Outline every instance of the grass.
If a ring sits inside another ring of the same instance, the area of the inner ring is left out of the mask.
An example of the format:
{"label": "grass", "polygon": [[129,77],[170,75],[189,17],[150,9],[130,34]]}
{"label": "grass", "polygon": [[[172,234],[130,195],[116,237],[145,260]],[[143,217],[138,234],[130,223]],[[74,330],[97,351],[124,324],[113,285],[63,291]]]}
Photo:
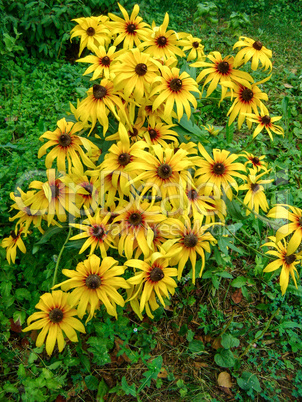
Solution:
{"label": "grass", "polygon": [[[280,293],[277,275],[263,275],[262,271],[267,261],[248,247],[259,250],[264,238],[273,232],[261,221],[246,216],[238,203],[234,202],[235,208],[227,223],[238,229],[234,243],[238,250],[224,246],[222,253],[218,248],[208,257],[207,266],[202,279],[197,279],[195,287],[186,275],[181,281],[175,295],[166,307],[156,310],[154,322],[147,318],[141,322],[129,307],[119,310],[118,320],[110,319],[104,310],[99,311],[95,320],[87,325],[87,334],[76,344],[69,343],[63,353],[48,357],[45,351],[34,346],[35,331],[29,336],[22,334],[20,326],[33,311],[41,293],[48,290],[56,259],[68,233],[63,230],[35,253],[30,253],[39,237],[36,233],[29,241],[27,255],[21,255],[11,267],[6,263],[4,250],[0,249],[1,266],[0,285],[2,300],[0,304],[1,341],[0,346],[0,399],[30,401],[70,400],[75,401],[150,401],[193,401],[256,400],[279,401],[298,400],[302,397],[301,286],[296,290],[292,285],[284,298]],[[248,24],[244,18],[242,9],[217,9],[217,24],[207,24],[201,31],[202,19],[196,24],[193,16],[197,2],[191,1],[185,9],[179,1],[163,10],[161,2],[153,0],[152,4],[142,2],[141,14],[149,23],[154,18],[158,24],[162,21],[165,11],[169,11],[171,28],[186,31],[203,39],[206,51],[217,50],[227,55],[239,34],[260,38],[274,53],[273,79],[264,85],[269,94],[269,108],[277,115],[284,114],[285,139],[277,138],[271,144],[261,134],[250,148],[250,152],[265,154],[274,173],[274,183],[267,189],[267,197],[271,205],[276,202],[284,202],[301,207],[301,142],[302,136],[301,89],[300,78],[302,70],[299,48],[302,34],[300,29],[294,29],[298,23],[293,3],[282,2],[275,4],[266,1],[267,8],[249,9]],[[0,115],[0,162],[1,202],[0,235],[6,237],[13,226],[8,221],[10,204],[9,193],[23,184],[24,172],[28,172],[28,181],[38,177],[45,164],[36,157],[40,145],[39,137],[43,132],[54,129],[57,120],[69,110],[69,102],[76,103],[76,98],[84,96],[89,83],[81,75],[86,67],[66,62],[30,59],[25,55],[9,60],[9,77],[1,69],[0,86],[2,97]],[[223,104],[218,110],[217,101],[209,99],[200,101],[196,118],[199,125],[206,123],[225,125],[228,106]],[[239,150],[249,142],[250,134],[247,129],[235,130],[233,137],[227,141],[225,129],[211,141],[213,147]],[[79,259],[72,248],[66,248],[62,262],[67,269]],[[231,12],[237,12],[236,23],[231,24]],[[225,378],[231,381],[230,387]]]}

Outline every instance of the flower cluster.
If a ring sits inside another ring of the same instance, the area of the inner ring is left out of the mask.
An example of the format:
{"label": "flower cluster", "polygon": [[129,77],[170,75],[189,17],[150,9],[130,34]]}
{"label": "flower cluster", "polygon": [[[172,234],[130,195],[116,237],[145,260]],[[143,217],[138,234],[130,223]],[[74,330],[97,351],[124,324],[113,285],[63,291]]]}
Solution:
{"label": "flower cluster", "polygon": [[[85,257],[73,270],[62,269],[62,274],[69,278],[53,287],[61,289],[43,295],[37,306],[41,311],[30,316],[26,330],[42,329],[37,341],[38,346],[44,342],[47,333],[46,350],[51,355],[57,340],[59,352],[65,347],[62,330],[71,341],[78,340],[74,328],[84,333],[84,327],[73,315],[91,320],[102,304],[110,315],[117,317],[117,306],[123,307],[127,300],[141,319],[144,311],[149,316],[174,293],[178,282],[186,274],[195,282],[197,276],[201,277],[208,258],[217,241],[214,229],[223,226],[227,215],[226,202],[243,191],[246,214],[264,212],[269,208],[263,185],[273,180],[261,178],[270,172],[263,156],[256,156],[247,152],[236,154],[223,149],[206,149],[201,138],[197,144],[180,134],[178,122],[190,119],[206,84],[208,97],[218,86],[221,90],[221,101],[229,97],[235,100],[228,111],[230,125],[238,115],[239,128],[245,120],[249,128],[256,122],[255,138],[264,127],[272,138],[272,132],[283,135],[283,129],[273,124],[281,117],[270,117],[264,102],[269,97],[258,88],[267,78],[255,84],[251,75],[238,69],[252,59],[252,70],[258,69],[259,63],[266,69],[271,68],[271,52],[258,41],[243,37],[233,46],[242,48],[236,56],[222,57],[218,51],[205,56],[200,38],[168,29],[169,17],[167,13],[161,26],[150,26],[139,17],[139,6],[135,5],[131,15],[119,4],[123,18],[113,15],[77,19],[71,38],[80,36],[80,56],[86,47],[93,54],[80,58],[78,62],[90,64],[84,74],[91,74],[92,85],[85,98],[72,108],[73,119],[63,118],[57,122],[57,128],[42,135],[41,140],[47,140],[39,150],[38,158],[45,155],[46,177],[44,181],[32,181],[27,192],[20,189],[10,197],[15,201],[11,208],[18,211],[12,220],[17,220],[15,228],[1,244],[6,248],[8,262],[15,262],[17,248],[26,253],[21,235],[27,237],[31,225],[43,234],[46,227],[67,223],[75,232],[69,241],[80,240],[79,253]],[[279,260],[265,268],[269,271],[282,267],[281,281],[282,293],[286,289],[290,272],[293,278],[299,255],[294,253],[301,243],[302,233],[301,210],[291,207],[291,214],[282,206],[277,206],[269,212],[269,217],[284,218],[287,211],[292,224],[280,229],[267,245],[277,248]],[[203,69],[195,81],[185,69],[185,63],[195,61],[191,66]],[[295,231],[287,249],[282,238]],[[104,138],[101,147],[97,145],[100,140],[100,127]],[[119,254],[119,262],[111,256],[113,251]],[[206,78],[200,91],[198,83]],[[217,134],[212,126],[207,131]],[[196,260],[201,260],[198,270]]]}

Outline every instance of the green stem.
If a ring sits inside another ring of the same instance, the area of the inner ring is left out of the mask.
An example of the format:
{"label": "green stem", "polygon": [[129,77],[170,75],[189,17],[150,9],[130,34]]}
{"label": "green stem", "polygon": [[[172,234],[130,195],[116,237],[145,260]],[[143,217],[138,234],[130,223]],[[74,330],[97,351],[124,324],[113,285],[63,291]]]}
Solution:
{"label": "green stem", "polygon": [[256,137],[252,138],[252,139],[242,150],[241,148],[240,152],[246,151],[245,150],[250,147],[250,145],[254,142]]}
{"label": "green stem", "polygon": [[254,339],[246,348],[243,352],[239,357],[240,358],[241,358],[248,353],[248,352],[254,343],[258,340],[263,337],[263,336],[267,331],[268,330],[271,323],[271,322],[275,316],[279,313],[280,308],[278,308],[271,316],[265,327],[261,333],[257,336]]}
{"label": "green stem", "polygon": [[273,258],[271,257],[270,256],[263,253],[262,253],[256,249],[249,245],[248,245],[236,236],[235,236],[233,232],[230,231],[227,227],[226,225],[225,227],[226,229],[235,239],[248,248],[252,250],[256,253],[264,257],[269,258]]}
{"label": "green stem", "polygon": [[68,241],[70,237],[72,228],[70,225],[69,228],[68,234],[64,243],[61,249],[57,259],[54,273],[53,277],[52,286],[53,288],[56,283],[56,278],[60,261],[62,254],[66,244]]}

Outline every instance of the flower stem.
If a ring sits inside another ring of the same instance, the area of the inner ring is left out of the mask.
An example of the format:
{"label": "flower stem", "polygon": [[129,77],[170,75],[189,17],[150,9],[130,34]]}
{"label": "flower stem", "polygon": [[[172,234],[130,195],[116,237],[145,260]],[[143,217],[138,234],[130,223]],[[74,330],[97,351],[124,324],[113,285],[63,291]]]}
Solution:
{"label": "flower stem", "polygon": [[70,237],[72,228],[70,225],[69,228],[68,234],[64,243],[61,249],[57,259],[54,274],[53,276],[52,287],[56,284],[56,279],[59,265],[62,254],[66,244],[68,241]]}

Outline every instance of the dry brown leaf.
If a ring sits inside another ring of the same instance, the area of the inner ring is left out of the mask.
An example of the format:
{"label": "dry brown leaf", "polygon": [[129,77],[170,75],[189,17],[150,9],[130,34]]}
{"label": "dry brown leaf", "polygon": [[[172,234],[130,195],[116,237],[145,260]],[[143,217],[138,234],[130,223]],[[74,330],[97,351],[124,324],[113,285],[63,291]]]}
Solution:
{"label": "dry brown leaf", "polygon": [[287,83],[283,84],[285,86],[283,87],[290,88],[295,88],[293,86]]}
{"label": "dry brown leaf", "polygon": [[15,323],[13,319],[14,318],[11,318],[9,319],[11,327],[11,331],[18,333],[21,333],[22,332],[22,328],[20,324],[20,322],[18,319]]}
{"label": "dry brown leaf", "polygon": [[213,338],[209,335],[205,335],[204,338],[204,343],[210,343],[212,339]]}
{"label": "dry brown leaf", "polygon": [[166,378],[168,377],[168,373],[166,369],[165,369],[163,366],[158,374],[158,378]]}
{"label": "dry brown leaf", "polygon": [[231,296],[231,298],[235,304],[239,304],[241,302],[242,298],[242,292],[241,288],[238,288]]}
{"label": "dry brown leaf", "polygon": [[231,388],[233,384],[232,383],[230,374],[228,372],[224,371],[224,372],[219,373],[217,381],[219,386],[227,388]]}
{"label": "dry brown leaf", "polygon": [[217,337],[217,339],[216,337],[212,343],[212,347],[217,350],[217,349],[222,348],[221,339],[221,337]]}
{"label": "dry brown leaf", "polygon": [[269,345],[275,343],[275,340],[271,339],[267,339],[269,340],[265,340],[261,341],[266,345]]}
{"label": "dry brown leaf", "polygon": [[294,74],[298,73],[297,72],[297,68],[293,68],[292,70],[291,68],[291,72]]}
{"label": "dry brown leaf", "polygon": [[196,362],[194,361],[193,363],[194,367],[198,369],[208,367],[208,364],[203,362]]}

